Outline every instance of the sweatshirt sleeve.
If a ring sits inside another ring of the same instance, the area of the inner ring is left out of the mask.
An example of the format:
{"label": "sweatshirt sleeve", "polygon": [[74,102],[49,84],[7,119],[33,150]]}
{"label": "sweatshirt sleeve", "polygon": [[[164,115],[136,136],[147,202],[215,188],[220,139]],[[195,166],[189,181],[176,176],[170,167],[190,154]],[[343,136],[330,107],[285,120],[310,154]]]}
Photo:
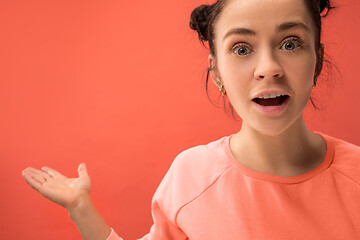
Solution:
{"label": "sweatshirt sleeve", "polygon": [[[154,222],[150,229],[149,233],[139,240],[188,240],[191,236],[192,230],[198,231],[196,226],[188,226],[187,218],[192,218],[185,214],[183,210],[188,205],[198,198],[228,169],[232,166],[228,162],[221,160],[226,156],[223,150],[223,146],[225,138],[221,141],[217,141],[206,145],[201,145],[193,147],[182,152],[176,157],[159,185],[152,199],[151,208],[152,217]],[[122,240],[113,231],[108,240]]]}
{"label": "sweatshirt sleeve", "polygon": [[151,227],[150,232],[141,239],[142,240],[166,240],[170,239],[177,240],[184,240],[188,239],[188,238],[184,233],[176,224],[169,220],[167,216],[165,214],[161,209],[158,202],[157,201],[153,201],[152,206],[152,212],[154,223]]}
{"label": "sweatshirt sleeve", "polygon": [[[168,239],[177,240],[185,240],[189,238],[182,232],[182,230],[169,220],[160,208],[159,204],[155,199],[152,204],[152,212],[154,223],[151,227],[150,232],[142,238],[139,240],[170,240]],[[124,240],[120,237],[119,237],[113,229],[111,229],[111,233],[107,240]]]}
{"label": "sweatshirt sleeve", "polygon": [[[139,240],[184,240],[188,239],[187,235],[180,228],[177,223],[177,215],[183,205],[193,198],[186,199],[182,199],[189,194],[185,194],[184,189],[188,189],[183,185],[186,175],[182,174],[183,169],[181,160],[182,158],[180,153],[173,163],[158,187],[153,197],[151,205],[151,211],[153,220],[153,224],[150,229],[149,233]],[[111,234],[107,240],[123,240],[112,230]]]}
{"label": "sweatshirt sleeve", "polygon": [[111,228],[111,232],[109,236],[106,240],[124,240],[118,236],[115,231]]}

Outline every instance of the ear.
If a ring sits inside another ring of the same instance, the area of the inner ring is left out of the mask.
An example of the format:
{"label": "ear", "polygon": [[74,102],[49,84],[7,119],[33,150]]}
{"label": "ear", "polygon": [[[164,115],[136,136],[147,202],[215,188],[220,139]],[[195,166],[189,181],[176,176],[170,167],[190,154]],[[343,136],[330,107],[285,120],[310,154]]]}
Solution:
{"label": "ear", "polygon": [[216,65],[216,62],[214,57],[210,54],[209,53],[208,60],[208,65],[210,70],[210,74],[213,82],[216,86],[220,85],[217,83],[221,82],[221,80],[218,69]]}

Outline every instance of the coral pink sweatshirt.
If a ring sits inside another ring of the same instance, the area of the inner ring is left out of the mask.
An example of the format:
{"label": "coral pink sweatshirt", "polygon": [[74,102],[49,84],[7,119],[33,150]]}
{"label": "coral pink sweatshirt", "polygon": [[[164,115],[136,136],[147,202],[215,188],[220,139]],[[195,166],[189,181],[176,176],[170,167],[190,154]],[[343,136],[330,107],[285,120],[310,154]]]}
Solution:
{"label": "coral pink sweatshirt", "polygon": [[[360,239],[360,147],[351,144],[318,132],[327,141],[327,154],[321,165],[307,173],[291,177],[283,177],[257,172],[243,166],[233,156],[229,146],[230,135],[208,144],[188,149],[177,156],[154,195],[152,203],[152,214],[154,222],[149,233],[141,240],[233,240],[237,239],[246,240],[331,240],[351,240]],[[113,230],[107,240],[117,240],[121,239]]]}

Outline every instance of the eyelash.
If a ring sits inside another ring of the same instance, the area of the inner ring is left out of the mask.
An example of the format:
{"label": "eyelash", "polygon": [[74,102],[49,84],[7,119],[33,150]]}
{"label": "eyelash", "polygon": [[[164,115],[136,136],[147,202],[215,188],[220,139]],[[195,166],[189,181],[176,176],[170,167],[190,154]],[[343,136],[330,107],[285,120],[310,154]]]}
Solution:
{"label": "eyelash", "polygon": [[[302,38],[298,37],[292,37],[294,36],[286,38],[281,46],[282,46],[286,43],[290,41],[292,41],[297,42],[298,46],[293,50],[289,50],[287,51],[294,52],[296,51],[303,46],[304,42],[304,40]],[[241,47],[246,47],[247,49],[247,44],[243,43],[238,43],[240,44],[237,44],[230,49],[231,52],[236,54],[237,55],[241,57],[244,57],[248,55],[248,54],[242,56],[236,53],[237,49]]]}

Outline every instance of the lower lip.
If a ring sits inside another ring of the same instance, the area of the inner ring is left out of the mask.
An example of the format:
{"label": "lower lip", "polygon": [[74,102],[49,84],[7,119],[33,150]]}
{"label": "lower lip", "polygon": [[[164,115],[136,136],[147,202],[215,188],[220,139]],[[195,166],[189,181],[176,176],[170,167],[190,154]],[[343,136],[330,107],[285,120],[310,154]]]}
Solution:
{"label": "lower lip", "polygon": [[263,106],[253,101],[252,101],[256,108],[261,112],[266,114],[273,115],[279,114],[283,112],[287,106],[290,99],[290,97],[288,97],[281,105],[275,106]]}

